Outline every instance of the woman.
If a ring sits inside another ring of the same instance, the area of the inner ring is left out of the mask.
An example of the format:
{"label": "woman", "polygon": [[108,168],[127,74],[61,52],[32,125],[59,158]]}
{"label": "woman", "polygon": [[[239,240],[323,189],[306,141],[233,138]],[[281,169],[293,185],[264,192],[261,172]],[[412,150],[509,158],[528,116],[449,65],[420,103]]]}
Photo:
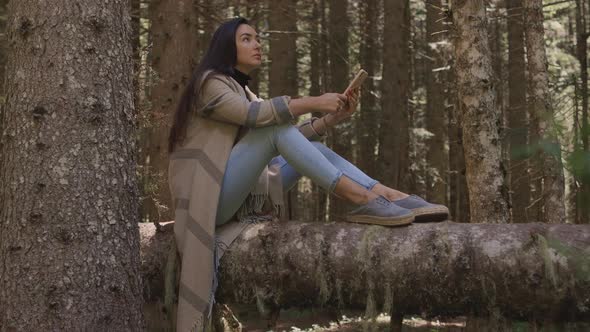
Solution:
{"label": "woman", "polygon": [[[221,25],[214,34],[208,49],[181,98],[170,133],[169,146],[170,157],[169,178],[171,193],[175,200],[175,234],[179,251],[183,254],[178,320],[180,326],[192,326],[199,323],[187,317],[200,317],[211,310],[215,286],[204,282],[215,270],[202,272],[216,263],[222,252],[218,252],[219,236],[230,232],[218,226],[236,224],[229,222],[235,214],[240,220],[261,213],[270,201],[278,212],[282,214],[282,192],[291,189],[303,173],[326,191],[357,206],[346,217],[347,221],[385,225],[408,225],[417,217],[447,218],[448,211],[446,207],[429,203],[416,196],[411,196],[380,184],[318,141],[326,135],[327,129],[349,118],[356,109],[359,95],[358,88],[346,94],[328,93],[315,97],[292,98],[288,96],[279,96],[263,102],[248,90],[249,73],[261,65],[262,55],[257,33],[244,18],[235,18]],[[320,112],[324,114],[321,118],[312,118],[298,125],[293,124],[299,116],[311,112]],[[221,240],[228,246],[240,230]]]}

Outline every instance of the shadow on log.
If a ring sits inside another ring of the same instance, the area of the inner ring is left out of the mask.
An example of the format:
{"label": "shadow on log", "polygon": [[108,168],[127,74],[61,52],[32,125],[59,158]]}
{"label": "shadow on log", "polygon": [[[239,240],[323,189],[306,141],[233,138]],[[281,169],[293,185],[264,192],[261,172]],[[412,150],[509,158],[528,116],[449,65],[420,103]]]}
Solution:
{"label": "shadow on log", "polygon": [[[444,317],[462,315],[482,316],[497,315],[510,319],[545,321],[590,321],[590,226],[561,224],[555,225],[537,223],[519,224],[467,224],[448,222],[428,224],[414,224],[408,227],[392,228],[345,223],[315,223],[291,221],[286,223],[263,223],[250,226],[234,243],[221,260],[220,285],[216,296],[220,303],[258,303],[259,307],[303,307],[318,306],[342,308],[366,308],[369,315],[385,312]],[[140,224],[142,267],[144,281],[146,308],[165,316],[163,308],[166,261],[173,244],[173,222],[168,222],[156,233],[154,224]]]}

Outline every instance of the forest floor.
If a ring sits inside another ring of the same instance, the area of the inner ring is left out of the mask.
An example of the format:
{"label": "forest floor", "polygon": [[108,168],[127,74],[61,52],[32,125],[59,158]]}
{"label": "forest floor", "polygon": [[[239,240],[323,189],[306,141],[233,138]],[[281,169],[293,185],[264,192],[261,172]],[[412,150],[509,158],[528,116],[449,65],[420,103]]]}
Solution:
{"label": "forest floor", "polygon": [[[389,331],[390,317],[383,314],[379,315],[374,323],[362,319],[363,311],[345,311],[337,324],[334,315],[322,310],[315,311],[311,310],[282,310],[276,328],[273,332],[326,332],[333,331],[352,332],[356,331],[379,332]],[[412,316],[405,316],[403,322],[402,332],[460,332],[465,331],[466,317],[457,317],[452,319],[438,320],[426,320],[420,317]],[[262,319],[257,312],[250,310],[234,310],[236,315],[242,324],[244,332],[267,332],[266,321]],[[571,324],[540,331],[563,332],[590,332],[590,324],[586,323]],[[526,322],[514,322],[511,329],[516,332],[522,332],[533,331]]]}

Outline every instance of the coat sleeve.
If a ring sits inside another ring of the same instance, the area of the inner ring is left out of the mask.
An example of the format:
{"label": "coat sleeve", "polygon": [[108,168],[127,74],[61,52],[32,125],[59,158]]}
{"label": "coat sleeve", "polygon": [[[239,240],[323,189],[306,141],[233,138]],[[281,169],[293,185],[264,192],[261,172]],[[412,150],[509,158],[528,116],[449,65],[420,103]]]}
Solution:
{"label": "coat sleeve", "polygon": [[322,135],[321,135],[312,127],[312,123],[320,119],[316,117],[312,117],[304,121],[298,125],[298,128],[301,133],[307,138],[311,141],[319,141],[323,139],[323,138],[327,136],[327,132]]}
{"label": "coat sleeve", "polygon": [[214,76],[207,79],[201,88],[201,94],[196,113],[199,116],[210,118],[219,121],[227,122],[245,126],[251,128],[268,126],[276,124],[281,124],[289,122],[293,123],[296,119],[291,112],[288,105],[291,98],[288,96],[279,96],[268,100],[260,101],[250,101],[234,91],[226,81],[218,77]]}

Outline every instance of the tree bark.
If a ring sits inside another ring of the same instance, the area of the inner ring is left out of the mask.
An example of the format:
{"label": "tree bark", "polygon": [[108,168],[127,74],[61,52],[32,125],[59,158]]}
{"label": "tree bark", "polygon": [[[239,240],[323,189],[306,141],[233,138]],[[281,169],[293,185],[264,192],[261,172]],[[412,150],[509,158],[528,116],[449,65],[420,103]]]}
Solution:
{"label": "tree bark", "polygon": [[[0,0],[0,31],[4,34],[0,36],[0,96],[4,98],[5,94],[4,80],[6,67],[7,55],[8,50],[6,36],[6,28],[7,22],[6,17],[8,0]],[[2,132],[1,129],[2,128],[0,123],[0,133]]]}
{"label": "tree bark", "polygon": [[[327,92],[328,82],[328,52],[326,12],[326,7],[325,0],[313,0],[313,7],[312,14],[313,26],[312,31],[318,31],[316,35],[312,34],[313,42],[311,48],[311,79],[310,96],[317,96]],[[312,194],[313,210],[312,214],[314,218],[309,220],[317,220],[323,222],[326,218],[326,214],[328,198],[323,189],[316,184],[312,182]],[[324,116],[321,112],[315,112],[311,115],[318,117]]]}
{"label": "tree bark", "polygon": [[409,186],[409,135],[409,122],[408,118],[409,108],[408,101],[410,94],[410,55],[409,51],[410,29],[409,0],[384,0],[384,17],[383,64],[381,95],[382,117],[379,134],[379,142],[378,165],[383,184],[405,192]]}
{"label": "tree bark", "polygon": [[[526,153],[528,134],[528,122],[526,102],[526,73],[523,6],[523,0],[506,1],[508,21],[508,87],[509,91],[508,120],[508,135],[510,150],[510,166],[509,170],[513,220],[524,222],[528,221],[526,210],[530,203],[530,187],[528,171],[528,157]],[[536,220],[533,215],[530,220]]]}
{"label": "tree bark", "polygon": [[[349,31],[350,21],[347,10],[348,6],[348,1],[336,0],[328,0],[328,17],[329,49],[328,47],[330,80],[328,92],[343,93],[347,86],[351,78],[349,63]],[[332,150],[347,160],[353,162],[351,153],[352,121],[344,121],[335,128],[332,128],[329,133],[329,140]],[[330,220],[342,220],[347,209],[344,201],[329,196],[329,208]]]}
{"label": "tree bark", "polygon": [[[590,227],[579,225],[551,225],[542,223],[516,224],[509,225],[444,223],[416,224],[401,229],[345,223],[307,223],[291,221],[287,223],[263,223],[252,226],[235,241],[221,260],[217,300],[223,303],[271,303],[284,308],[296,306],[306,307],[315,306],[361,309],[369,305],[379,312],[387,307],[401,314],[423,314],[427,316],[451,316],[462,314],[485,316],[493,312],[512,319],[573,320],[590,319]],[[172,223],[168,223],[154,241],[155,227],[144,222],[141,226],[143,262],[162,263],[153,257],[167,251],[166,246],[172,242]],[[149,286],[156,290],[163,280],[151,278]],[[163,265],[144,267],[144,271],[163,271]]]}
{"label": "tree bark", "polygon": [[542,4],[542,0],[524,0],[526,19],[525,29],[527,48],[528,88],[530,97],[529,110],[532,122],[536,126],[532,128],[535,137],[530,140],[536,150],[535,157],[535,163],[543,181],[541,201],[543,209],[541,221],[553,223],[565,223],[565,187],[563,169],[561,158],[561,149],[553,123],[553,108],[550,100],[548,75],[547,70],[548,65],[545,51]]}
{"label": "tree bark", "polygon": [[497,108],[492,76],[491,55],[488,41],[486,12],[483,0],[463,1],[452,1],[452,13],[454,25],[457,34],[455,38],[455,49],[460,108],[460,121],[463,131],[463,143],[465,158],[467,182],[469,192],[471,221],[487,223],[506,223],[509,219],[507,200],[507,192],[504,182],[501,158],[501,145],[498,131],[499,113]]}
{"label": "tree bark", "polygon": [[460,123],[460,105],[457,84],[457,68],[455,59],[451,56],[450,63],[451,69],[449,72],[448,86],[447,87],[451,106],[447,112],[448,116],[449,148],[449,188],[450,194],[449,196],[450,202],[449,206],[452,219],[464,223],[470,221],[469,194],[467,187],[465,161],[463,150],[463,140],[462,129]]}
{"label": "tree bark", "polygon": [[426,127],[432,135],[427,141],[428,149],[428,166],[436,170],[435,175],[427,174],[427,199],[442,204],[447,204],[447,193],[446,176],[449,166],[449,158],[445,148],[447,136],[446,115],[444,89],[445,71],[440,70],[444,65],[444,46],[440,43],[444,40],[442,32],[446,29],[441,0],[428,0],[426,4],[426,36],[428,55],[431,60],[426,59],[426,92],[427,96],[426,113]]}
{"label": "tree bark", "polygon": [[[589,98],[588,93],[588,39],[590,36],[587,25],[587,12],[589,9],[586,4],[586,0],[576,0],[576,53],[580,66],[580,87],[579,91],[582,103],[581,111],[581,128],[580,135],[583,151],[590,154],[590,134],[588,102]],[[578,196],[579,223],[590,224],[590,205],[585,203],[590,199],[590,175],[587,173],[580,176],[581,180],[581,184]]]}
{"label": "tree bark", "polygon": [[[269,83],[269,96],[274,97],[274,96],[287,95],[294,97],[298,96],[297,48],[297,9],[296,11],[297,1],[287,0],[268,0],[269,10],[269,16],[268,21],[270,32],[270,60]],[[297,214],[298,192],[298,185],[284,195],[288,204],[288,219],[300,219]]]}
{"label": "tree bark", "polygon": [[360,104],[360,123],[358,124],[359,134],[359,150],[358,167],[370,176],[376,176],[376,161],[375,150],[377,142],[376,130],[378,126],[377,98],[376,98],[374,78],[376,71],[379,52],[377,52],[378,40],[378,33],[377,29],[378,19],[378,0],[369,0],[359,3],[361,12],[360,26],[359,28],[362,33],[362,37],[360,43],[359,62],[362,68],[368,72],[369,76],[366,80],[361,89]]}
{"label": "tree bark", "polygon": [[169,185],[167,180],[168,158],[168,133],[177,104],[177,102],[197,63],[197,43],[198,27],[196,21],[196,11],[192,0],[181,1],[171,0],[154,0],[150,5],[150,17],[152,24],[153,51],[152,67],[157,77],[151,96],[150,124],[149,122],[147,154],[149,159],[144,161],[147,171],[144,188],[154,188],[143,193],[151,199],[146,199],[144,204],[148,204],[151,208],[146,209],[149,214],[149,221],[172,220],[173,214]]}
{"label": "tree bark", "polygon": [[0,163],[0,331],[139,331],[145,329],[142,311],[142,281],[140,277],[139,207],[136,177],[135,124],[133,96],[132,30],[127,1],[93,2],[69,0],[52,2],[52,9],[39,5],[38,0],[9,1],[7,36],[9,47],[6,80],[6,107],[1,120],[4,124],[0,145],[3,157]]}

